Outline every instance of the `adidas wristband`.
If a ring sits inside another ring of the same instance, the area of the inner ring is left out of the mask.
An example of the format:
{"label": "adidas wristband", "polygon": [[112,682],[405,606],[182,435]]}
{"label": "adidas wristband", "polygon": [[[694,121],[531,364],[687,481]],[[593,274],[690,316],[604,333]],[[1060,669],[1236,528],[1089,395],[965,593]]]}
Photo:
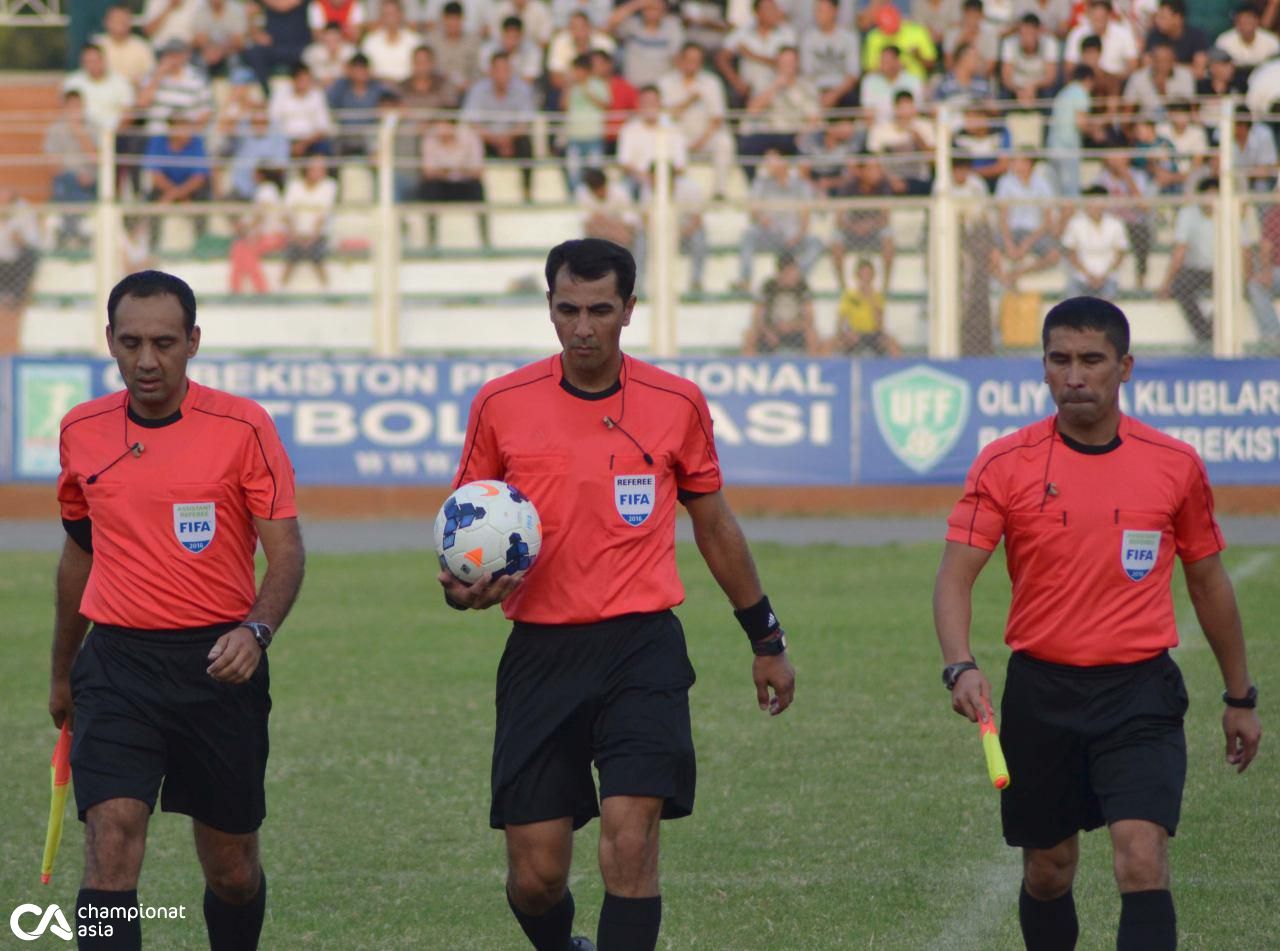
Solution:
{"label": "adidas wristband", "polygon": [[734,614],[752,644],[769,638],[781,632],[781,627],[766,594],[757,604],[747,608],[735,610]]}

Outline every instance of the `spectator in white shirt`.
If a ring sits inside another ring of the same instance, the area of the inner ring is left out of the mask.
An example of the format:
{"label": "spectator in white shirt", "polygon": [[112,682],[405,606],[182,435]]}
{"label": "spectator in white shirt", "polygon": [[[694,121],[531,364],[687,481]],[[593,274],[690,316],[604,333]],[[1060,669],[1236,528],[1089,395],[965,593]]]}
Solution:
{"label": "spectator in white shirt", "polygon": [[980,57],[979,72],[983,77],[991,75],[999,55],[1000,33],[996,26],[983,16],[983,0],[964,0],[961,19],[958,25],[946,31],[943,41],[944,67],[949,71],[954,70],[957,51],[962,45],[967,44],[976,50]]}
{"label": "spectator in white shirt", "polygon": [[1190,68],[1176,62],[1173,45],[1166,40],[1160,40],[1152,47],[1150,64],[1135,71],[1125,84],[1123,98],[1125,102],[1136,105],[1140,113],[1148,116],[1163,117],[1165,105],[1170,99],[1189,99],[1195,95],[1195,82]]}
{"label": "spectator in white shirt", "polygon": [[1239,71],[1247,73],[1264,62],[1280,55],[1280,38],[1270,30],[1261,29],[1258,9],[1248,3],[1237,8],[1234,19],[1234,26],[1217,37],[1214,45],[1228,53]]}
{"label": "spectator in white shirt", "polygon": [[132,31],[133,16],[128,6],[119,5],[109,8],[104,17],[104,33],[93,41],[102,49],[108,71],[122,76],[136,87],[154,69],[155,59],[151,44]]}
{"label": "spectator in white shirt", "polygon": [[662,78],[658,85],[662,106],[677,124],[687,141],[689,154],[698,157],[710,155],[713,167],[715,193],[718,198],[725,194],[736,154],[735,143],[726,126],[726,104],[723,86],[718,77],[704,69],[705,53],[696,43],[686,43],[676,59],[676,69]]}
{"label": "spectator in white shirt", "polygon": [[679,18],[669,12],[666,0],[627,0],[614,10],[606,29],[621,43],[624,78],[637,88],[655,83],[671,69],[674,59],[684,40],[683,26]]}
{"label": "spectator in white shirt", "polygon": [[288,235],[285,251],[285,266],[281,279],[281,287],[288,284],[298,263],[305,260],[312,263],[322,286],[329,285],[325,262],[328,255],[333,213],[337,200],[337,183],[328,173],[327,161],[323,155],[313,155],[306,164],[303,175],[290,181],[285,191],[284,204]]}
{"label": "spectator in white shirt", "polygon": [[512,63],[514,73],[526,82],[532,85],[536,84],[542,72],[543,55],[537,44],[526,37],[523,25],[519,17],[511,16],[504,21],[495,38],[482,46],[478,55],[477,67],[480,74],[487,73],[489,61],[496,52],[506,52]]}
{"label": "spectator in white shirt", "polygon": [[553,26],[557,29],[565,29],[574,13],[584,13],[594,28],[603,29],[611,16],[614,4],[611,0],[552,0],[551,11]]}
{"label": "spectator in white shirt", "polygon": [[147,0],[142,16],[143,28],[154,47],[158,49],[175,40],[187,45],[191,44],[195,35],[194,23],[199,7],[203,5],[199,0]]}
{"label": "spectator in white shirt", "polygon": [[656,86],[649,85],[639,90],[639,106],[636,114],[623,125],[619,133],[617,159],[627,178],[633,194],[638,197],[645,189],[653,189],[653,168],[657,160],[659,134],[666,133],[666,158],[677,172],[688,165],[687,145],[683,133],[662,114],[660,93]]}
{"label": "spectator in white shirt", "polygon": [[818,90],[822,107],[826,109],[853,107],[856,103],[856,92],[860,69],[860,42],[856,33],[839,25],[838,18],[839,8],[837,0],[814,0],[814,24],[803,33],[800,40],[800,71]]}
{"label": "spectator in white shirt", "polygon": [[1128,25],[1113,17],[1110,0],[1090,0],[1085,19],[1068,35],[1064,51],[1065,66],[1068,72],[1082,62],[1080,52],[1082,42],[1088,36],[1099,36],[1102,45],[1099,66],[1100,75],[1095,75],[1095,95],[1117,95],[1130,74],[1137,68],[1140,52],[1137,41]]}
{"label": "spectator in white shirt", "polygon": [[998,203],[998,226],[996,230],[996,246],[992,250],[991,270],[1009,287],[1014,287],[1021,276],[1054,266],[1060,257],[1054,236],[1056,231],[1054,209],[1038,202],[1056,197],[1056,192],[1047,175],[1036,167],[1031,157],[1020,153],[1011,161],[1009,170],[998,178],[994,195]]}
{"label": "spectator in white shirt", "polygon": [[569,81],[572,63],[578,56],[598,51],[612,55],[616,47],[614,40],[601,30],[593,26],[586,12],[576,10],[569,18],[566,27],[555,34],[547,51],[546,64],[549,86],[547,102],[547,109],[554,111],[563,108],[560,94]]}
{"label": "spectator in white shirt", "polygon": [[197,126],[204,124],[212,117],[214,103],[207,76],[190,64],[190,48],[179,40],[171,40],[159,49],[156,69],[143,83],[138,93],[137,106],[146,110],[148,135],[159,135],[167,133],[171,118],[178,117]]}
{"label": "spectator in white shirt", "polygon": [[895,192],[926,196],[932,192],[932,169],[931,154],[936,140],[934,124],[920,116],[914,97],[905,90],[898,93],[895,100],[893,119],[877,121],[872,127],[867,140],[867,152],[878,155],[901,155],[910,157],[886,162],[886,174]]}
{"label": "spectator in white shirt", "polygon": [[744,105],[751,96],[770,85],[776,74],[777,57],[783,48],[796,46],[797,38],[794,30],[786,23],[776,0],[754,0],[754,22],[733,32],[716,55],[716,66],[729,85],[735,104]]}
{"label": "spectator in white shirt", "polygon": [[1050,98],[1057,84],[1059,56],[1059,42],[1044,28],[1037,13],[1031,12],[1023,16],[1015,33],[1003,39],[1001,47],[1001,83],[1006,93],[1023,105],[1042,99]]}
{"label": "spectator in white shirt", "polygon": [[[739,143],[739,154],[750,156],[761,155],[774,148],[787,156],[798,152],[798,135],[819,128],[821,111],[817,91],[810,82],[799,75],[799,55],[795,49],[788,47],[778,52],[776,77],[769,85],[755,92],[747,104],[748,117],[742,123],[742,137]],[[746,166],[747,179],[753,179],[753,165]]]}
{"label": "spectator in white shirt", "polygon": [[892,120],[895,98],[900,91],[909,91],[918,103],[922,100],[924,91],[922,82],[919,77],[903,68],[899,52],[896,46],[889,45],[882,48],[878,68],[869,72],[862,77],[860,95],[862,108],[872,112],[876,120]]}
{"label": "spectator in white shirt", "polygon": [[361,44],[361,50],[369,60],[374,77],[389,84],[400,84],[412,73],[412,52],[423,43],[423,37],[405,26],[403,7],[399,0],[382,0],[377,27],[368,32]]}
{"label": "spectator in white shirt", "polygon": [[337,24],[330,24],[321,30],[318,39],[307,46],[302,55],[302,61],[309,68],[316,83],[326,90],[345,75],[346,65],[357,52],[357,48],[345,39],[341,26]]}
{"label": "spectator in white shirt", "polygon": [[133,85],[121,76],[107,71],[102,50],[95,44],[88,44],[82,49],[80,58],[81,68],[68,76],[62,87],[63,91],[75,90],[81,95],[87,120],[97,129],[118,129],[125,112],[135,104],[135,93]]}
{"label": "spectator in white shirt", "polygon": [[491,7],[490,30],[492,36],[500,35],[502,23],[509,17],[515,16],[521,20],[526,38],[544,50],[552,38],[553,30],[550,10],[543,0],[502,0]]}
{"label": "spectator in white shirt", "polygon": [[198,61],[211,76],[227,76],[229,64],[237,59],[247,39],[249,25],[248,14],[241,0],[208,0],[197,9],[194,20],[192,45]]}
{"label": "spectator in white shirt", "polygon": [[626,186],[618,182],[610,182],[602,170],[588,167],[582,174],[582,180],[575,191],[574,199],[582,212],[583,237],[604,239],[629,249],[636,260],[637,287],[643,282],[645,277],[645,239],[642,221]]}
{"label": "spectator in white shirt", "polygon": [[38,265],[40,254],[38,221],[27,202],[11,187],[0,186],[0,307],[12,309],[24,307]]}
{"label": "spectator in white shirt", "polygon": [[331,155],[333,150],[332,136],[334,128],[325,93],[314,80],[308,66],[300,63],[293,68],[290,83],[273,86],[269,104],[269,114],[272,125],[289,141],[291,155],[295,157],[306,155]]}
{"label": "spectator in white shirt", "polygon": [[1107,212],[1101,201],[1109,194],[1103,186],[1093,185],[1084,189],[1083,194],[1086,204],[1069,221],[1063,234],[1062,243],[1069,266],[1068,296],[1086,295],[1110,299],[1118,296],[1119,288],[1115,275],[1130,246],[1124,225],[1119,218]]}

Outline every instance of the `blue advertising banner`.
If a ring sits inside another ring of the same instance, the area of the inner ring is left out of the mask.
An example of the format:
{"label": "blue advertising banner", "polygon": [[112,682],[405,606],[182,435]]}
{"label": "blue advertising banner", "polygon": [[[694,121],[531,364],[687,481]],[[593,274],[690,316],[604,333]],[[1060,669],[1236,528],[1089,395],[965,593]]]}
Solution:
{"label": "blue advertising banner", "polygon": [[[954,361],[900,360],[863,361],[859,365],[859,423],[854,481],[861,484],[959,483],[980,449],[994,439],[1055,411],[1038,359],[972,358]],[[1140,359],[1121,394],[1122,410],[1193,446],[1204,457],[1211,479],[1218,484],[1272,484],[1280,482],[1280,359],[1217,360],[1202,358]]]}
{"label": "blue advertising banner", "polygon": [[[456,470],[472,397],[484,382],[517,367],[517,362],[500,360],[241,359],[200,357],[188,369],[198,382],[255,399],[271,413],[294,464],[299,483],[339,485],[448,484]],[[663,363],[664,368],[695,380],[705,392],[713,415],[718,449],[727,477],[736,484],[849,484],[852,480],[851,434],[853,421],[851,367],[847,360],[770,359],[684,359]],[[12,438],[12,478],[44,481],[58,473],[58,421],[76,403],[120,389],[122,385],[113,361],[19,358],[12,361],[11,401],[16,408]]]}
{"label": "blue advertising banner", "polygon": [[[696,381],[706,395],[713,416],[718,449],[728,481],[741,485],[959,484],[978,451],[993,439],[1054,411],[1038,360],[979,358],[952,361],[689,358],[659,362],[664,368]],[[197,381],[256,399],[272,413],[303,484],[357,485],[446,484],[455,472],[471,399],[484,382],[518,365],[504,360],[243,359],[202,357],[189,367]],[[1141,359],[1122,393],[1123,409],[1197,448],[1217,484],[1280,484],[1280,360]],[[49,480],[58,474],[58,421],[74,404],[121,388],[114,363],[107,359],[0,359],[0,479]]]}

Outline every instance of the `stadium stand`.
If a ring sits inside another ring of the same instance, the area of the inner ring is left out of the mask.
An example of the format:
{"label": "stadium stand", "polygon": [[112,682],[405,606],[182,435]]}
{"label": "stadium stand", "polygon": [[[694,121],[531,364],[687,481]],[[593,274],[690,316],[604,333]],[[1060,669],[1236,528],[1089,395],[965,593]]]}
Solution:
{"label": "stadium stand", "polygon": [[[936,2],[874,3],[855,15],[852,4],[712,4],[512,2],[476,10],[435,3],[301,1],[289,10],[229,0],[220,5],[216,70],[200,59],[210,42],[182,25],[135,17],[132,35],[121,36],[119,8],[102,42],[152,49],[156,72],[127,81],[142,103],[99,139],[98,168],[112,180],[93,205],[51,204],[53,179],[71,165],[42,145],[83,139],[48,131],[61,120],[60,88],[78,89],[90,114],[99,86],[80,74],[6,89],[0,146],[9,182],[39,222],[40,255],[29,293],[8,296],[22,312],[22,347],[39,352],[89,347],[93,335],[81,326],[107,275],[149,260],[187,276],[232,348],[366,349],[371,345],[370,306],[393,297],[401,318],[397,347],[439,350],[536,346],[521,316],[538,302],[540,266],[547,243],[583,233],[586,220],[573,188],[586,168],[598,168],[628,196],[641,252],[674,263],[646,282],[639,320],[676,321],[680,348],[731,351],[742,342],[755,298],[785,255],[801,262],[821,337],[834,338],[841,290],[853,285],[857,260],[874,258],[886,330],[908,352],[989,353],[1029,346],[1000,315],[1089,285],[1062,243],[1072,219],[1081,232],[1080,189],[1101,186],[1090,199],[1123,224],[1126,245],[1105,286],[1129,309],[1139,340],[1169,349],[1253,352],[1276,347],[1272,277],[1280,243],[1262,224],[1272,204],[1275,130],[1266,111],[1221,145],[1223,59],[1254,59],[1269,35],[1243,10],[1221,48],[1209,45],[1173,0],[1148,16],[1131,3],[1096,0],[1077,16],[1061,16],[1054,0],[958,5],[954,19],[931,15]],[[327,221],[323,269],[298,268],[285,286],[291,212],[266,206],[257,185],[277,176],[276,194],[299,194],[304,165],[323,155],[333,209],[302,209]],[[486,157],[478,180],[468,163],[440,161],[440,121],[460,118],[482,136]],[[177,200],[147,170],[207,162],[213,182]],[[172,154],[163,133],[170,116],[197,124],[202,154]],[[795,188],[750,187],[764,153],[786,165]],[[283,240],[244,243],[266,215],[285,229]],[[1214,197],[1199,184],[1221,175],[1224,156],[1241,172]],[[1256,112],[1274,58],[1247,64],[1263,82],[1250,100]],[[659,233],[660,223],[697,220],[699,236]],[[512,15],[533,25],[498,42]],[[1185,240],[1196,203],[1203,240]],[[1232,322],[1229,334],[1212,329],[1224,307]],[[531,85],[530,44],[544,65]],[[771,218],[803,221],[801,230],[772,227]],[[569,69],[575,54],[591,56],[591,69]],[[940,169],[961,166],[945,190]],[[698,274],[681,248],[698,248]],[[703,47],[682,59],[686,39]],[[496,52],[519,60],[494,67]],[[950,318],[950,345],[937,327]],[[657,179],[683,183],[662,193]]]}

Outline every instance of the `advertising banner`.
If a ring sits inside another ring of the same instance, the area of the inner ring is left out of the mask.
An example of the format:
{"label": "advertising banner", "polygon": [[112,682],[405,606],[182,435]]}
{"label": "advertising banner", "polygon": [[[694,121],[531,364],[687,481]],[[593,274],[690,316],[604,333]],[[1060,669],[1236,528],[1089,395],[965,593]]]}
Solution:
{"label": "advertising banner", "polygon": [[[954,361],[900,360],[863,361],[860,365],[859,411],[861,440],[854,479],[862,484],[960,483],[980,449],[994,439],[1056,411],[1038,359],[972,358]],[[1123,411],[1193,446],[1205,460],[1211,479],[1218,484],[1273,484],[1280,481],[1280,359],[1219,360],[1200,358],[1139,359],[1120,397]]]}
{"label": "advertising banner", "polygon": [[[516,368],[517,362],[499,360],[435,359],[382,360],[217,358],[201,357],[188,366],[193,380],[257,400],[272,414],[302,484],[357,485],[447,484],[454,474],[463,443],[471,399],[485,381]],[[702,386],[712,412],[720,458],[728,478],[737,484],[848,484],[853,478],[851,459],[852,392],[850,363],[843,360],[774,359],[684,359],[663,364],[666,369],[692,378]],[[16,408],[13,477],[26,480],[49,480],[58,473],[58,421],[75,403],[121,389],[122,384],[112,360],[15,359],[13,397]]]}
{"label": "advertising banner", "polygon": [[[699,384],[711,408],[720,458],[728,481],[737,485],[952,484],[961,482],[976,453],[991,440],[1055,411],[1039,360],[978,357],[953,361],[774,358],[681,358],[658,364]],[[302,484],[357,485],[447,484],[456,469],[471,399],[484,382],[517,367],[507,360],[238,358],[201,357],[189,366],[193,379],[255,399],[273,415]],[[1196,447],[1217,484],[1280,484],[1280,360],[1142,359],[1122,391],[1123,410]],[[5,427],[0,430],[0,478],[47,481],[58,474],[58,421],[76,403],[120,389],[121,382],[112,360],[16,358],[0,362]]]}

